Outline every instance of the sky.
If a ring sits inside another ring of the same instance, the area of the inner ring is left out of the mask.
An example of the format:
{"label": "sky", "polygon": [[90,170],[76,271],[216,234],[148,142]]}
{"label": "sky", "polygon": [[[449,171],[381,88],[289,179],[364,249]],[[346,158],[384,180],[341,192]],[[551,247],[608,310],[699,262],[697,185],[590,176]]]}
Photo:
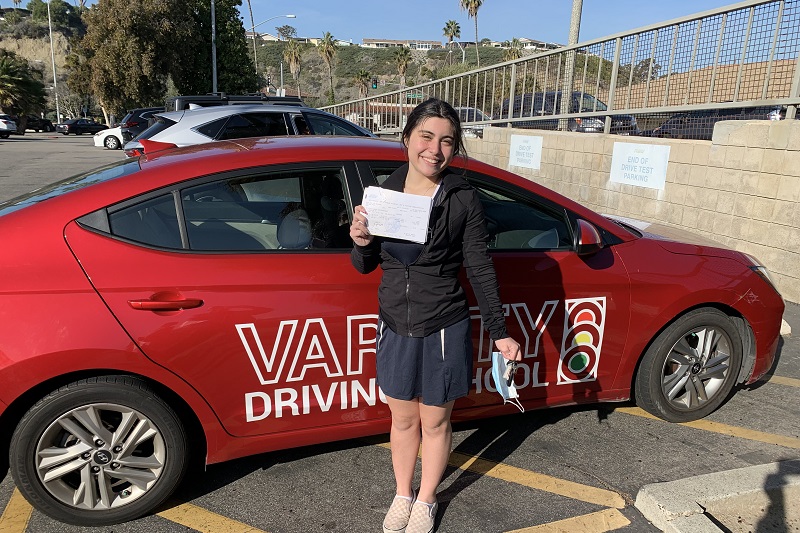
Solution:
{"label": "sky", "polygon": [[[275,34],[275,27],[287,24],[296,28],[298,37],[321,37],[324,32],[330,32],[336,39],[361,44],[364,38],[428,40],[447,42],[442,30],[448,20],[456,20],[461,27],[461,40],[474,40],[474,22],[459,7],[459,0],[337,0],[333,2],[318,0],[294,0],[290,2],[276,2],[272,0],[251,0],[254,21],[259,32]],[[485,0],[478,13],[479,39],[488,38],[495,41],[503,41],[523,37],[541,41],[566,44],[568,35],[573,0]],[[730,0],[583,0],[582,16],[579,43],[661,22],[733,4]],[[252,26],[247,8],[247,1],[243,0],[241,9],[246,30]],[[297,18],[277,18],[258,25],[271,17],[293,13]]]}

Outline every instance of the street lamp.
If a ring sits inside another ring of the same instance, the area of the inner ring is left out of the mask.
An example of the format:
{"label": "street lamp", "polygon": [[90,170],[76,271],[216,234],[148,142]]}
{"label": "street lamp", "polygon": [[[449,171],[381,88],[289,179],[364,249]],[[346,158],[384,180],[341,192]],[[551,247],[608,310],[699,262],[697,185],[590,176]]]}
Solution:
{"label": "street lamp", "polygon": [[292,14],[288,14],[286,15],[279,15],[271,17],[257,24],[254,24],[251,28],[251,34],[253,39],[254,61],[255,70],[258,76],[257,52],[256,49],[256,39],[255,28],[265,23],[278,18],[296,18],[296,15]]}
{"label": "street lamp", "polygon": [[58,124],[61,120],[60,111],[57,88],[57,79],[55,62],[54,55],[54,51],[52,33],[52,28],[50,12],[50,0],[48,0],[47,4],[49,35],[50,40],[51,56],[53,75],[54,80],[53,81],[55,98],[56,112],[56,121]]}

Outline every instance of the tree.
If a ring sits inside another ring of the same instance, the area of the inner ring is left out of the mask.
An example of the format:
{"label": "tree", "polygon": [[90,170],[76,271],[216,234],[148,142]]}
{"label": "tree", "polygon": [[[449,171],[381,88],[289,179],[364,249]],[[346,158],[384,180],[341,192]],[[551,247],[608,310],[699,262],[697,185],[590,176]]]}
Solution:
{"label": "tree", "polygon": [[318,52],[327,66],[330,83],[329,104],[333,105],[335,102],[332,67],[337,51],[337,49],[334,38],[330,32],[325,32],[322,39],[317,46]]}
{"label": "tree", "polygon": [[359,90],[359,97],[362,99],[367,97],[370,81],[370,75],[368,71],[362,68],[354,77],[353,80],[356,84]]}
{"label": "tree", "polygon": [[11,51],[0,49],[0,109],[7,114],[23,115],[43,110],[45,106],[45,91],[41,72],[32,69],[25,60],[21,58]]}
{"label": "tree", "polygon": [[461,9],[467,11],[468,17],[474,19],[475,31],[476,59],[478,68],[480,65],[479,53],[478,49],[479,45],[478,32],[478,20],[477,16],[480,8],[482,6],[483,0],[459,0]]}
{"label": "tree", "polygon": [[408,48],[404,47],[395,48],[394,59],[400,78],[400,82],[401,90],[405,85],[405,78],[408,66],[412,59],[411,52]]}
{"label": "tree", "polygon": [[[461,35],[460,26],[458,22],[454,20],[448,20],[443,29],[443,35],[448,38],[448,48],[452,47],[452,43],[454,38],[459,38],[460,40]],[[452,54],[448,54],[451,65],[452,63]]]}
{"label": "tree", "polygon": [[297,34],[297,30],[293,26],[289,25],[283,25],[275,28],[275,29],[279,36],[281,40],[289,41],[294,38]]}
{"label": "tree", "polygon": [[[127,0],[103,0],[86,11],[87,33],[81,43],[91,67],[92,88],[105,112],[119,114],[130,108],[163,104],[170,78],[179,94],[202,94],[212,91],[211,38],[211,18],[209,2],[205,0],[143,0],[134,3]],[[217,48],[219,90],[231,93],[253,91],[258,86],[247,50],[243,27],[238,10],[242,0],[216,0]]]}
{"label": "tree", "polygon": [[301,51],[299,43],[294,40],[289,40],[284,49],[283,56],[289,66],[290,71],[295,81],[297,88],[297,93],[298,97],[302,97],[299,79],[301,68]]}
{"label": "tree", "polygon": [[[81,32],[83,25],[80,14],[74,7],[62,0],[53,0],[49,2],[50,12],[50,18],[49,22],[52,26],[54,30],[60,31],[68,36],[72,34],[73,28],[81,28]],[[42,0],[30,0],[26,7],[31,11],[31,20],[46,25],[48,24],[48,3]]]}
{"label": "tree", "polygon": [[514,37],[506,49],[504,53],[504,61],[516,60],[522,57],[522,43],[518,38]]}

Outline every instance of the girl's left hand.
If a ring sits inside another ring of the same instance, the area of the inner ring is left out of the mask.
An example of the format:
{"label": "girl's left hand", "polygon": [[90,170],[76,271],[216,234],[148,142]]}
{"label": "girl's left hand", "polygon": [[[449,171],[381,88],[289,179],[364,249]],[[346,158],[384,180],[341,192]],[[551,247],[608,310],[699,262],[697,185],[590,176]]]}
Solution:
{"label": "girl's left hand", "polygon": [[523,358],[520,349],[520,345],[510,337],[506,338],[494,341],[498,351],[502,354],[505,359],[513,361],[519,361]]}

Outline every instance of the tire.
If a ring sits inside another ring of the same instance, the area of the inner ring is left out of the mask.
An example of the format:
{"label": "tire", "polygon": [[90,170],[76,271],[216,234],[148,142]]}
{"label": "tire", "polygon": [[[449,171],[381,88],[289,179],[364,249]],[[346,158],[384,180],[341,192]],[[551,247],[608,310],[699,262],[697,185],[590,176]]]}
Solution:
{"label": "tire", "polygon": [[635,378],[635,392],[636,402],[641,408],[658,417],[673,422],[686,422],[702,418],[713,412],[726,401],[735,385],[743,361],[743,342],[736,326],[727,315],[715,309],[704,308],[692,311],[678,318],[658,335],[646,352],[641,362]]}
{"label": "tire", "polygon": [[121,144],[118,138],[112,135],[110,135],[105,138],[104,142],[104,146],[108,149],[112,150],[121,149]]}
{"label": "tire", "polygon": [[52,392],[34,405],[24,416],[15,430],[10,443],[10,469],[19,490],[34,507],[56,520],[81,526],[114,524],[131,520],[150,512],[164,502],[176,488],[188,468],[186,432],[175,412],[142,380],[125,376],[105,376],[77,381]]}
{"label": "tire", "polygon": [[0,133],[0,138],[5,139],[9,138],[10,134],[2,133]]}

